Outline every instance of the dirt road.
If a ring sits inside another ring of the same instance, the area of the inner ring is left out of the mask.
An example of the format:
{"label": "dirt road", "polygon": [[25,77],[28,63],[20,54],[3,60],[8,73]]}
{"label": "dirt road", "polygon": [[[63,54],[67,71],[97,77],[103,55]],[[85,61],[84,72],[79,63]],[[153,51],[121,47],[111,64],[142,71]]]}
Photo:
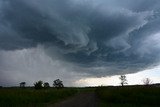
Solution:
{"label": "dirt road", "polygon": [[84,92],[79,94],[78,94],[75,96],[64,101],[58,103],[51,107],[97,107],[98,104],[96,103],[98,102],[96,96],[94,92]]}

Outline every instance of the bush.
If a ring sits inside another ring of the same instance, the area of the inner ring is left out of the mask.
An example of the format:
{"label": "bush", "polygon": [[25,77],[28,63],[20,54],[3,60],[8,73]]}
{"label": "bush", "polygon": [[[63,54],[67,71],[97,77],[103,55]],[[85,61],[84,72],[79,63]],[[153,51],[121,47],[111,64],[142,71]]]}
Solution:
{"label": "bush", "polygon": [[49,88],[50,86],[48,82],[46,82],[42,85],[44,85],[44,88]]}
{"label": "bush", "polygon": [[43,81],[39,80],[41,81],[36,82],[34,85],[35,89],[42,89],[43,87]]}

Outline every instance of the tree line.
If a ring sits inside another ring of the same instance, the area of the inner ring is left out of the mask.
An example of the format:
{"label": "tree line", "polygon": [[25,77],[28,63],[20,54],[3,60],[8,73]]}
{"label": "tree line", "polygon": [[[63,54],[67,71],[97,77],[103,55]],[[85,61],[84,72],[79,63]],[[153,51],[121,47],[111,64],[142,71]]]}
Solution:
{"label": "tree line", "polygon": [[[48,82],[44,82],[40,80],[34,83],[34,88],[36,89],[49,88],[50,86]],[[59,79],[57,79],[53,81],[53,87],[58,88],[63,88],[64,87],[63,83],[64,82]],[[26,86],[26,82],[21,82],[20,85],[21,88],[24,88]]]}
{"label": "tree line", "polygon": [[[50,86],[48,82],[44,82],[40,80],[34,83],[34,88],[36,89],[49,88]],[[59,79],[57,79],[53,81],[53,87],[58,88],[63,88],[64,87],[63,83],[64,82]],[[119,77],[121,86],[123,86],[127,84],[128,84],[127,79],[128,78],[124,75],[122,75]],[[148,85],[152,83],[152,80],[150,78],[147,78],[143,79],[143,81],[144,85]],[[21,82],[20,85],[21,88],[24,88],[26,84],[26,82]]]}
{"label": "tree line", "polygon": [[[123,85],[128,84],[127,79],[125,75],[121,75],[119,78],[121,82],[120,81],[121,86],[125,86]],[[150,85],[152,82],[153,81],[149,78],[144,78],[143,81],[144,85]]]}

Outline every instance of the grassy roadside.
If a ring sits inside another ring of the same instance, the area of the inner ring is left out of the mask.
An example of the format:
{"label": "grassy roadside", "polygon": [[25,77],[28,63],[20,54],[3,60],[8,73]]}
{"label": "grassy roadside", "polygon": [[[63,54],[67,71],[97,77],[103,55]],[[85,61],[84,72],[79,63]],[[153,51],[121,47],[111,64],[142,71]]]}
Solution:
{"label": "grassy roadside", "polygon": [[52,88],[48,89],[36,90],[32,88],[20,89],[22,88],[2,88],[4,89],[0,89],[0,107],[33,107],[31,106],[38,107],[44,107],[48,104],[53,104],[66,98],[75,95],[78,91],[78,89],[74,88],[68,88],[58,89]]}
{"label": "grassy roadside", "polygon": [[100,107],[160,107],[160,100],[159,102],[160,96],[160,87],[155,87],[137,86],[133,86],[131,87],[101,87],[97,88],[96,92],[100,100]]}
{"label": "grassy roadside", "polygon": [[160,87],[156,87],[138,86],[129,86],[127,87],[96,87],[76,88],[69,88],[57,89],[53,88],[38,90],[36,90],[32,88],[23,88],[25,89],[17,88],[4,88],[0,89],[0,107],[45,107],[49,104],[53,104],[60,101],[79,93],[88,92],[93,92],[95,91],[97,96],[98,96],[99,105],[101,105],[98,107],[160,107],[160,100],[159,102],[160,96]]}

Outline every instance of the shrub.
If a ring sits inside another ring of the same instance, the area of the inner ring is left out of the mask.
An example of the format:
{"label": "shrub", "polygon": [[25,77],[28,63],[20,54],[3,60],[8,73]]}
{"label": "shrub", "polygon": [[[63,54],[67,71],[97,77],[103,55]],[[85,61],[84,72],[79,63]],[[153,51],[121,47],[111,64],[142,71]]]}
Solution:
{"label": "shrub", "polygon": [[44,88],[49,88],[50,86],[48,82],[46,82],[43,84]]}
{"label": "shrub", "polygon": [[41,81],[36,82],[34,85],[35,89],[42,89],[43,87],[43,81],[39,80]]}

